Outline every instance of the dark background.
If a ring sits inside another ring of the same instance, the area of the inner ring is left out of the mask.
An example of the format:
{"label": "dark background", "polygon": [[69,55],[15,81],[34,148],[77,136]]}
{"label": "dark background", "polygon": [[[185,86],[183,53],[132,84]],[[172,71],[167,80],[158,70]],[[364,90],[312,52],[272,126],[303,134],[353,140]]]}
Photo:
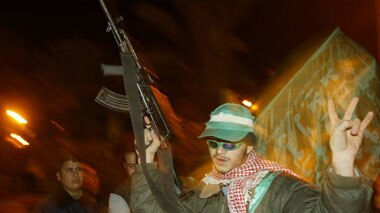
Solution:
{"label": "dark background", "polygon": [[[54,180],[53,162],[59,149],[67,149],[80,155],[97,171],[101,184],[102,198],[107,200],[108,192],[126,177],[121,163],[123,150],[131,148],[133,138],[128,115],[113,112],[98,105],[94,100],[101,87],[106,86],[118,92],[124,91],[121,79],[103,77],[99,67],[100,63],[120,64],[118,50],[111,34],[105,31],[107,23],[98,1],[80,0],[52,1],[19,1],[15,0],[2,5],[0,15],[0,105],[2,109],[12,108],[24,115],[29,122],[27,127],[21,128],[10,121],[5,114],[0,114],[0,132],[2,136],[0,147],[0,168],[1,196],[27,192],[41,194],[49,187],[38,185],[38,180]],[[337,27],[374,56],[378,56],[375,0],[317,0],[313,1],[293,0],[190,1],[170,0],[151,1],[143,0],[106,1],[114,14],[119,14],[124,17],[128,33],[137,41],[152,64],[159,78],[158,83],[162,92],[168,96],[174,110],[176,119],[171,119],[176,136],[173,148],[175,164],[180,174],[186,176],[208,159],[206,147],[201,143],[196,143],[196,138],[208,118],[209,112],[221,102],[225,89],[232,90],[241,98],[247,97],[253,100],[259,97],[260,93],[281,75],[281,66],[288,56],[297,52],[298,48],[316,38],[327,36]],[[17,131],[32,142],[29,147],[19,150],[6,141],[9,131]],[[30,131],[36,132],[36,137],[31,137]]]}

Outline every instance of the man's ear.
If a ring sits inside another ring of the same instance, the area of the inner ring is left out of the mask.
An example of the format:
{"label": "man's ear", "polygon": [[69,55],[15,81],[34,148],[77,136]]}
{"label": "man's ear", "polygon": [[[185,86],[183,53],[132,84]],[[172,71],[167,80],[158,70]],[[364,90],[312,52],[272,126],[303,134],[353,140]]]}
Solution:
{"label": "man's ear", "polygon": [[61,176],[60,172],[56,172],[56,176],[58,181],[61,181]]}
{"label": "man's ear", "polygon": [[249,146],[248,144],[246,152],[248,154],[253,151],[254,147],[253,146]]}

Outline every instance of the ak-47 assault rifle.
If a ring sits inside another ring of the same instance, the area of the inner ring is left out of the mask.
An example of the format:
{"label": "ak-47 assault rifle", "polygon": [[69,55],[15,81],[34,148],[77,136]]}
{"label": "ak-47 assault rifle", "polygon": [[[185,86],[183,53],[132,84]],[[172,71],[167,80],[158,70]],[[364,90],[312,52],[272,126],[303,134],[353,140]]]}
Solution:
{"label": "ak-47 assault rifle", "polygon": [[[140,60],[126,33],[123,28],[116,26],[123,20],[121,16],[114,20],[111,16],[103,0],[100,0],[101,5],[105,13],[108,23],[107,32],[111,31],[115,39],[121,53],[130,54],[133,58],[136,67],[135,72],[137,79],[137,87],[140,95],[139,104],[144,115],[148,116],[156,133],[166,140],[170,139],[172,135],[170,130],[151,89],[152,85],[154,81],[151,75],[154,73],[143,64],[143,60]],[[121,112],[126,112],[130,111],[130,103],[126,95],[116,93],[104,87],[103,87],[96,97],[96,101],[100,104],[110,109]],[[123,75],[123,66],[101,64],[101,68],[104,76]],[[134,67],[127,67],[130,69]]]}
{"label": "ak-47 assault rifle", "polygon": [[143,125],[144,126],[143,116],[148,116],[150,120],[152,127],[156,134],[160,136],[165,141],[171,137],[171,132],[159,107],[152,91],[152,79],[150,75],[152,72],[148,70],[136,53],[134,48],[124,29],[120,26],[122,19],[121,17],[115,18],[112,17],[103,0],[99,0],[108,21],[108,26],[107,31],[111,31],[117,43],[120,53],[122,64],[121,66],[103,65],[101,66],[105,76],[116,75],[122,75],[124,82],[124,86],[126,95],[119,94],[103,87],[96,98],[97,102],[106,107],[117,111],[130,113],[136,144],[141,162],[142,169],[150,189],[162,209],[166,212],[179,212],[175,203],[176,197],[176,188],[183,196],[183,192],[178,182],[173,167],[171,151],[169,146],[164,142],[158,152],[158,161],[161,166],[160,169],[164,172],[166,177],[164,181],[164,189],[160,190],[154,183],[146,167],[146,161]]}

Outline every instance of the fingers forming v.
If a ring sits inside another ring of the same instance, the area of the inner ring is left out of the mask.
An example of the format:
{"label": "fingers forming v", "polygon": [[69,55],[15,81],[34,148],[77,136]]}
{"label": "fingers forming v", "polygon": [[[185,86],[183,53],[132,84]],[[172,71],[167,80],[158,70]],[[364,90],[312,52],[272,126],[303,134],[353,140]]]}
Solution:
{"label": "fingers forming v", "polygon": [[355,136],[359,134],[360,126],[361,123],[359,119],[355,119],[352,121],[352,125],[350,133],[351,135]]}
{"label": "fingers forming v", "polygon": [[345,112],[343,119],[344,120],[351,120],[352,116],[359,101],[359,98],[358,97],[354,97],[351,101]]}
{"label": "fingers forming v", "polygon": [[330,99],[328,101],[328,113],[331,126],[331,128],[335,127],[336,126],[339,119],[339,117],[337,115],[335,108],[334,102]]}
{"label": "fingers forming v", "polygon": [[373,118],[374,117],[374,113],[371,111],[367,113],[366,117],[362,120],[359,131],[359,134],[362,134]]}

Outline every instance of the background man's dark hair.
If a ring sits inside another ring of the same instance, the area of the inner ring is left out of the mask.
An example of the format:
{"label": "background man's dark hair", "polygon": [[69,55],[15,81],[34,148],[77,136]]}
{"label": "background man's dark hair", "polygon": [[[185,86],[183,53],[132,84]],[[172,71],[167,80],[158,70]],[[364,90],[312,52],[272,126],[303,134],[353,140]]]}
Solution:
{"label": "background man's dark hair", "polygon": [[64,150],[60,150],[55,157],[55,159],[54,168],[55,172],[60,172],[62,167],[64,163],[68,161],[79,162],[83,162],[77,155],[72,152],[71,152]]}

